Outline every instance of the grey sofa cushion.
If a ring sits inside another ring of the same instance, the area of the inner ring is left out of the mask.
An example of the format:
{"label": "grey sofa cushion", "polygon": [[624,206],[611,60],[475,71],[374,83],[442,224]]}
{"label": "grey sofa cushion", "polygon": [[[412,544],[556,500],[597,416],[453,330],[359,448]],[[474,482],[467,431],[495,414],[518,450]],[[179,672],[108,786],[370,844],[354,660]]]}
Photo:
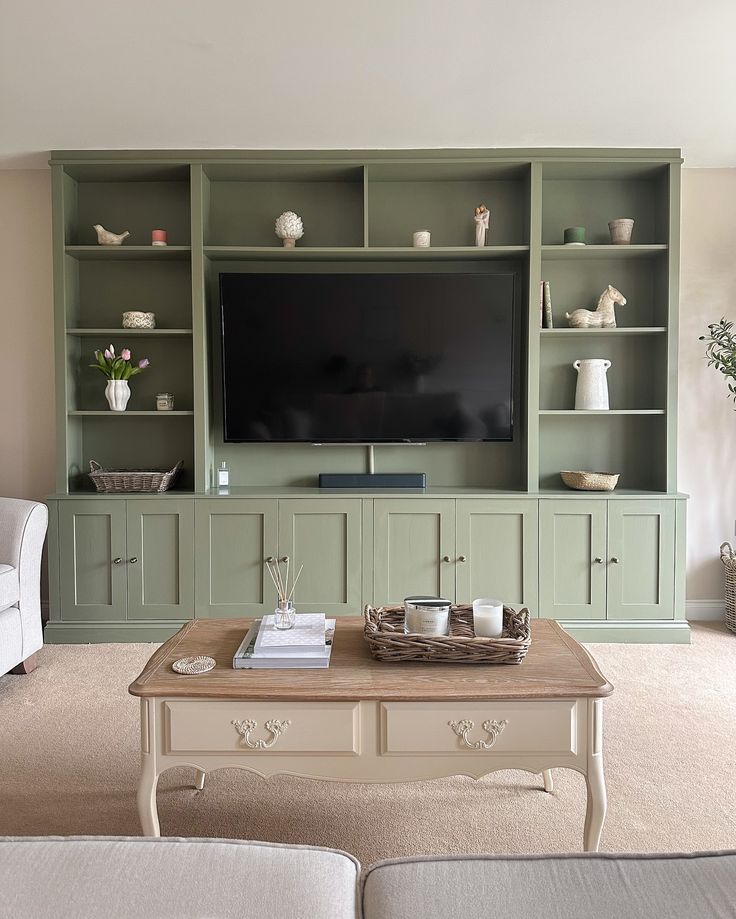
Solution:
{"label": "grey sofa cushion", "polygon": [[570,856],[419,858],[380,862],[366,869],[361,885],[364,919],[549,919],[728,919],[736,917],[736,852],[708,854],[623,856],[593,855]]}
{"label": "grey sofa cushion", "polygon": [[20,586],[19,577],[17,569],[12,566],[5,564],[0,564],[0,611],[10,608],[18,603],[20,595]]}
{"label": "grey sofa cushion", "polygon": [[71,917],[89,919],[227,919],[356,919],[356,890],[359,864],[350,856],[335,850],[225,840],[80,837],[0,838],[0,914],[48,919]]}

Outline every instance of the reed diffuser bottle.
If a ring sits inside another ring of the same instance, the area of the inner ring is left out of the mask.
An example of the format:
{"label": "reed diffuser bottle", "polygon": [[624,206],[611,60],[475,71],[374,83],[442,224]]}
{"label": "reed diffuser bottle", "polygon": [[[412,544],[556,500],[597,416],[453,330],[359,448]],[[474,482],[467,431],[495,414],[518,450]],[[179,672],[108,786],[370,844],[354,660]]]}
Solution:
{"label": "reed diffuser bottle", "polygon": [[[303,563],[301,566],[289,589],[290,558],[286,556],[279,560],[270,556],[266,561],[266,565],[277,592],[277,605],[274,611],[274,628],[281,630],[287,630],[293,628],[296,622],[296,612],[293,601],[295,588],[303,569]],[[283,576],[280,566],[281,562],[286,564],[285,576]]]}

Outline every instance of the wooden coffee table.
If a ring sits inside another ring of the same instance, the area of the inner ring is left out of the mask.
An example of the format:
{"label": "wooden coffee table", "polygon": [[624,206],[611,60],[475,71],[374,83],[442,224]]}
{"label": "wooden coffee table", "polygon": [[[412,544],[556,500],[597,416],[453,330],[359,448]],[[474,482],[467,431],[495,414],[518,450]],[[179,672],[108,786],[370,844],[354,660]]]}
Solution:
{"label": "wooden coffee table", "polygon": [[[188,765],[197,770],[196,787],[202,788],[207,771],[236,765],[262,776],[285,774],[349,782],[394,782],[424,780],[461,774],[477,778],[501,769],[519,769],[543,774],[545,790],[552,791],[551,768],[569,768],[584,774],[588,786],[583,848],[597,852],[606,811],[606,794],[603,769],[603,699],[613,691],[587,652],[553,620],[534,620],[531,649],[521,666],[408,663],[383,663],[372,659],[363,638],[362,618],[339,618],[329,670],[233,670],[232,658],[250,624],[249,620],[193,620],[159,648],[128,691],[141,699],[142,769],[137,798],[142,829],[146,836],[160,836],[156,799],[157,778],[170,767]],[[170,666],[178,657],[206,653],[217,661],[216,669],[199,676],[178,675]]]}

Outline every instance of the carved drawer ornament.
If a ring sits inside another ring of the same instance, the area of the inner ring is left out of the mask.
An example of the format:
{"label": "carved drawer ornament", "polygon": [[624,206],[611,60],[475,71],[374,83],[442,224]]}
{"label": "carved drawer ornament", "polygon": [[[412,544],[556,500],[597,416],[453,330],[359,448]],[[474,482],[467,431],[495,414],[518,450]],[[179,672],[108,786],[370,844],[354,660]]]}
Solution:
{"label": "carved drawer ornament", "polygon": [[469,719],[464,719],[459,721],[449,721],[448,723],[456,735],[462,739],[466,747],[476,750],[489,750],[495,745],[496,741],[509,722],[506,720],[487,720],[483,722],[483,728],[489,735],[489,740],[483,740],[471,741],[468,736],[474,727],[474,722]]}
{"label": "carved drawer ornament", "polygon": [[250,735],[259,726],[255,720],[247,719],[249,720],[234,720],[231,722],[241,736],[243,744],[249,748],[262,750],[272,748],[275,744],[280,736],[290,725],[292,721],[288,720],[281,721],[274,719],[266,721],[264,726],[271,736],[269,739],[263,739],[253,740]]}

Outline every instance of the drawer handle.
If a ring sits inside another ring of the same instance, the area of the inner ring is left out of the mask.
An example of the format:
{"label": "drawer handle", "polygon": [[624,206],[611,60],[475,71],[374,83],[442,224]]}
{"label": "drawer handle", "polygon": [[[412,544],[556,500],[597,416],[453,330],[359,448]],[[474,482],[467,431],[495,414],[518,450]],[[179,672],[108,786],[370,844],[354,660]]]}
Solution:
{"label": "drawer handle", "polygon": [[290,720],[281,721],[277,720],[270,720],[265,722],[264,727],[271,735],[270,739],[265,739],[253,740],[250,735],[257,727],[257,722],[253,720],[233,720],[232,723],[242,738],[245,745],[251,749],[268,749],[274,746],[279,737],[286,729],[291,724]]}
{"label": "drawer handle", "polygon": [[474,721],[467,719],[458,721],[449,721],[448,723],[451,727],[456,735],[462,739],[466,747],[477,750],[489,750],[495,745],[496,741],[507,725],[508,721],[487,720],[483,722],[483,728],[489,735],[489,741],[482,740],[472,741],[467,737],[474,727]]}

